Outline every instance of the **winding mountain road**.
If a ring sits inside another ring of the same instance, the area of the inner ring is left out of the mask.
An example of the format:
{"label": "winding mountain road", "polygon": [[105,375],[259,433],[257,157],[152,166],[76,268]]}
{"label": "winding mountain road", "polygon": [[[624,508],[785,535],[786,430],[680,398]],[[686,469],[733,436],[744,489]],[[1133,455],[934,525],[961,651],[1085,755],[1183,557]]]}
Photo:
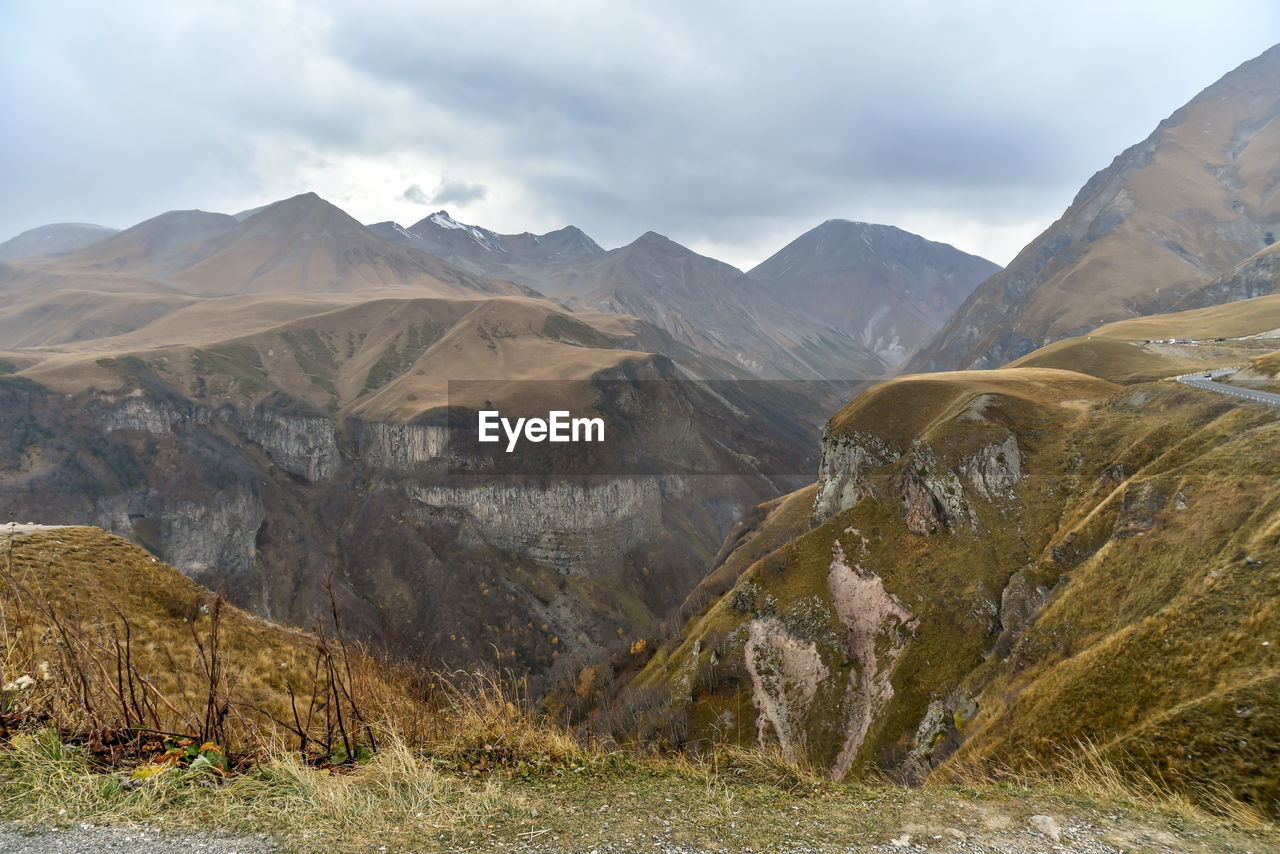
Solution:
{"label": "winding mountain road", "polygon": [[1178,382],[1200,389],[1228,395],[1280,408],[1280,394],[1258,390],[1248,389],[1217,382],[1218,378],[1235,373],[1238,368],[1231,367],[1205,371],[1200,371],[1175,377]]}

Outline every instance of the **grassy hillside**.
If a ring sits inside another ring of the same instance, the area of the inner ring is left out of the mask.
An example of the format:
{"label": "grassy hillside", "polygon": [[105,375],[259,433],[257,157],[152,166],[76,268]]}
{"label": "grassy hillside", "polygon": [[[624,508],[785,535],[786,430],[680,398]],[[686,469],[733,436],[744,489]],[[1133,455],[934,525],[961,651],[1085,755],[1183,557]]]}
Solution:
{"label": "grassy hillside", "polygon": [[[53,389],[70,392],[90,387],[116,388],[141,370],[195,400],[231,401],[248,410],[273,393],[284,393],[319,410],[404,421],[421,412],[446,404],[448,379],[585,379],[636,354],[627,348],[630,336],[603,331],[541,301],[524,299],[452,300],[400,296],[346,304],[326,299],[293,298],[262,301],[236,298],[199,303],[164,317],[144,330],[47,355],[23,374]],[[576,329],[576,339],[564,334]]]}
{"label": "grassy hillside", "polygon": [[1280,391],[1280,349],[1251,359],[1229,378],[1230,383],[1264,391],[1275,392]]}
{"label": "grassy hillside", "polygon": [[[67,527],[9,533],[0,530],[0,644],[3,648],[3,676],[7,726],[46,722],[68,736],[87,738],[101,753],[137,752],[143,742],[166,733],[186,734],[241,755],[288,738],[305,752],[332,752],[341,727],[349,738],[366,740],[360,724],[365,715],[399,715],[412,707],[411,693],[372,671],[372,661],[352,647],[349,654],[329,624],[320,636],[258,618],[228,604],[132,543],[92,527]],[[339,726],[335,716],[344,714],[350,720]]]}
{"label": "grassy hillside", "polygon": [[[1052,367],[1073,370],[1121,383],[1144,382],[1203,369],[1238,365],[1280,347],[1280,295],[1270,295],[1203,308],[1137,318],[1105,324],[1088,335],[1069,338],[1045,346],[1009,364],[1018,367]],[[1190,344],[1165,343],[1174,338],[1193,340]]]}
{"label": "grassy hillside", "polygon": [[1078,373],[1021,367],[997,371],[909,376],[876,386],[838,413],[828,425],[820,484],[763,509],[685,607],[690,617],[672,641],[662,643],[613,705],[644,697],[657,720],[687,714],[687,740],[726,738],[744,744],[776,744],[787,756],[846,777],[878,772],[910,780],[1058,767],[1087,755],[1125,769],[1133,777],[1209,797],[1218,789],[1269,813],[1280,796],[1280,662],[1274,650],[1280,639],[1280,479],[1280,437],[1273,411],[1163,382],[1118,386]]}
{"label": "grassy hillside", "polygon": [[[1138,847],[1153,840],[1176,851],[1256,850],[1280,841],[1275,829],[1239,811],[1233,825],[1213,819],[1184,802],[1118,787],[1116,778],[1075,772],[1055,780],[1031,777],[994,786],[952,785],[915,789],[833,783],[766,751],[719,748],[697,759],[580,740],[532,712],[516,684],[477,675],[419,673],[413,681],[353,653],[324,658],[324,637],[285,628],[241,613],[128,543],[92,528],[27,529],[0,538],[0,647],[4,653],[3,729],[0,733],[0,816],[37,833],[22,844],[40,844],[56,828],[56,844],[103,844],[112,825],[155,840],[179,830],[218,840],[226,833],[267,834],[273,843],[295,851],[440,850],[652,850],[655,845],[729,851],[899,846],[913,840],[943,853],[973,849],[1046,853],[1058,843]],[[324,697],[336,671],[347,714],[362,710],[359,751],[324,753],[298,744],[291,713],[314,694]],[[131,686],[155,692],[168,716],[159,728],[121,717]],[[228,708],[227,742],[203,745],[202,716],[211,684],[217,705]],[[211,681],[206,667],[215,648],[220,677]]]}

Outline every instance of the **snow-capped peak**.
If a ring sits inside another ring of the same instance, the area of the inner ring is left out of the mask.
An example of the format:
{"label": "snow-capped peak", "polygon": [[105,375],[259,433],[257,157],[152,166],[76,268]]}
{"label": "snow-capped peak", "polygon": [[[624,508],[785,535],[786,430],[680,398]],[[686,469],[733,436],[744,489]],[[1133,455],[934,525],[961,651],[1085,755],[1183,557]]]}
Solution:
{"label": "snow-capped peak", "polygon": [[446,210],[442,210],[430,215],[429,220],[439,226],[448,229],[466,229],[467,227],[453,219]]}
{"label": "snow-capped peak", "polygon": [[507,252],[499,245],[495,245],[494,238],[500,237],[494,233],[479,227],[458,222],[449,215],[447,211],[441,210],[429,216],[428,220],[435,225],[444,229],[462,231],[474,242],[486,250],[492,252]]}

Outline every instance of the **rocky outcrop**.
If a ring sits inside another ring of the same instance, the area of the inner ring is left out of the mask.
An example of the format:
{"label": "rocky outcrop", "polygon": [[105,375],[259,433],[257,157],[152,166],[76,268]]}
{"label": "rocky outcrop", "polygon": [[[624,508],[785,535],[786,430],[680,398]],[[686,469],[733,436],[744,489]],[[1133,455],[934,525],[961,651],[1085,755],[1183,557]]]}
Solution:
{"label": "rocky outcrop", "polygon": [[284,416],[268,411],[255,411],[254,416],[247,424],[247,436],[263,447],[275,462],[287,471],[313,482],[331,478],[339,468],[340,458],[331,418]]}
{"label": "rocky outcrop", "polygon": [[[976,526],[977,516],[966,495],[966,483],[974,499],[1003,504],[1013,501],[1023,474],[1022,456],[1015,437],[1010,433],[1000,442],[993,442],[960,459],[952,468],[943,464],[929,442],[916,440],[906,454],[904,472],[896,488],[910,532],[924,536],[957,525]],[[813,518],[817,524],[871,496],[886,498],[889,468],[905,457],[887,440],[868,433],[857,433],[824,437]]]}
{"label": "rocky outcrop", "polygon": [[857,433],[851,435],[823,436],[818,487],[814,508],[814,521],[819,522],[851,507],[863,498],[873,494],[873,469],[895,463],[902,455],[890,444],[876,435]]}
{"label": "rocky outcrop", "polygon": [[541,486],[523,484],[479,483],[474,486],[411,485],[406,490],[414,511],[421,519],[449,516],[464,539],[519,553],[565,574],[590,574],[604,565],[615,565],[632,549],[656,535],[662,524],[662,491],[657,478],[617,478],[590,485],[560,481]]}
{"label": "rocky outcrop", "polygon": [[[248,417],[230,403],[217,409],[217,419],[262,448],[273,461],[286,471],[312,482],[331,478],[340,466],[341,458],[332,418],[316,414],[297,414],[260,403]],[[105,432],[134,431],[160,436],[170,435],[187,426],[206,426],[213,420],[209,409],[199,405],[157,398],[137,389],[124,395],[102,394],[92,400],[90,405],[99,411],[99,419]]]}
{"label": "rocky outcrop", "polygon": [[145,489],[132,493],[107,495],[95,503],[93,524],[119,536],[142,541],[162,559],[190,577],[208,582],[242,575],[253,570],[257,554],[255,540],[264,519],[262,500],[248,483],[232,483],[219,490],[204,493],[167,494],[159,489]]}
{"label": "rocky outcrop", "polygon": [[253,569],[256,555],[255,538],[264,518],[262,502],[256,494],[245,486],[215,492],[202,499],[184,499],[171,503],[163,509],[159,522],[161,548],[159,556],[185,574],[197,580],[204,578],[217,580],[249,573]]}
{"label": "rocky outcrop", "polygon": [[341,464],[341,457],[332,418],[323,415],[294,413],[285,408],[264,403],[256,406],[249,417],[245,417],[234,406],[224,405],[218,412],[219,418],[262,448],[272,461],[286,471],[311,482],[327,480],[335,475]]}
{"label": "rocky outcrop", "polygon": [[960,690],[952,689],[943,696],[931,700],[914,734],[913,745],[907,756],[907,760],[897,776],[916,784],[922,781],[931,769],[947,757],[956,747],[965,724],[973,719],[980,709],[975,700]]}
{"label": "rocky outcrop", "polygon": [[99,420],[105,432],[130,430],[157,435],[167,435],[172,433],[176,426],[191,422],[207,424],[209,416],[207,409],[191,405],[182,405],[169,401],[157,400],[138,389],[124,395],[102,395],[93,402],[99,413]]}
{"label": "rocky outcrop", "polygon": [[908,531],[918,535],[927,535],[965,523],[976,526],[976,516],[966,501],[961,480],[955,472],[941,466],[929,445],[922,443],[916,443],[905,479],[902,499]]}
{"label": "rocky outcrop", "polygon": [[1032,568],[1023,568],[1013,574],[1001,594],[999,616],[1001,632],[994,646],[994,654],[1001,658],[1008,656],[1017,640],[1049,597],[1050,588],[1041,582]]}
{"label": "rocky outcrop", "polygon": [[1127,484],[1121,502],[1121,506],[1115,522],[1113,536],[1117,538],[1124,538],[1142,534],[1154,527],[1157,514],[1168,504],[1169,494],[1156,480],[1144,480]]}
{"label": "rocky outcrop", "polygon": [[962,460],[960,468],[968,482],[983,500],[1009,502],[1015,499],[1017,485],[1023,476],[1022,465],[1022,456],[1015,437],[1011,433],[1003,442],[991,444]]}
{"label": "rocky outcrop", "polygon": [[448,447],[448,428],[443,426],[375,422],[353,419],[348,422],[347,429],[354,443],[362,467],[377,470],[409,471],[419,464],[442,458]]}

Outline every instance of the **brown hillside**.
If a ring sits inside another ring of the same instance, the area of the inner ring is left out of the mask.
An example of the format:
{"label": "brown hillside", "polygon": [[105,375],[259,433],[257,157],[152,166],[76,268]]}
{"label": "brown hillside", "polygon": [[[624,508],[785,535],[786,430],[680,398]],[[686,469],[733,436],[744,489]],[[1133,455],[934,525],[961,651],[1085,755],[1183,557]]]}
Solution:
{"label": "brown hillside", "polygon": [[976,289],[928,347],[910,361],[911,370],[996,366],[1061,338],[1082,334],[1106,321],[1169,310],[1264,247],[1280,232],[1280,198],[1274,194],[1274,167],[1280,143],[1280,45],[1224,76],[1159,125],[1149,138],[1125,151],[1087,183],[1061,218],[1022,251],[1007,268]]}

